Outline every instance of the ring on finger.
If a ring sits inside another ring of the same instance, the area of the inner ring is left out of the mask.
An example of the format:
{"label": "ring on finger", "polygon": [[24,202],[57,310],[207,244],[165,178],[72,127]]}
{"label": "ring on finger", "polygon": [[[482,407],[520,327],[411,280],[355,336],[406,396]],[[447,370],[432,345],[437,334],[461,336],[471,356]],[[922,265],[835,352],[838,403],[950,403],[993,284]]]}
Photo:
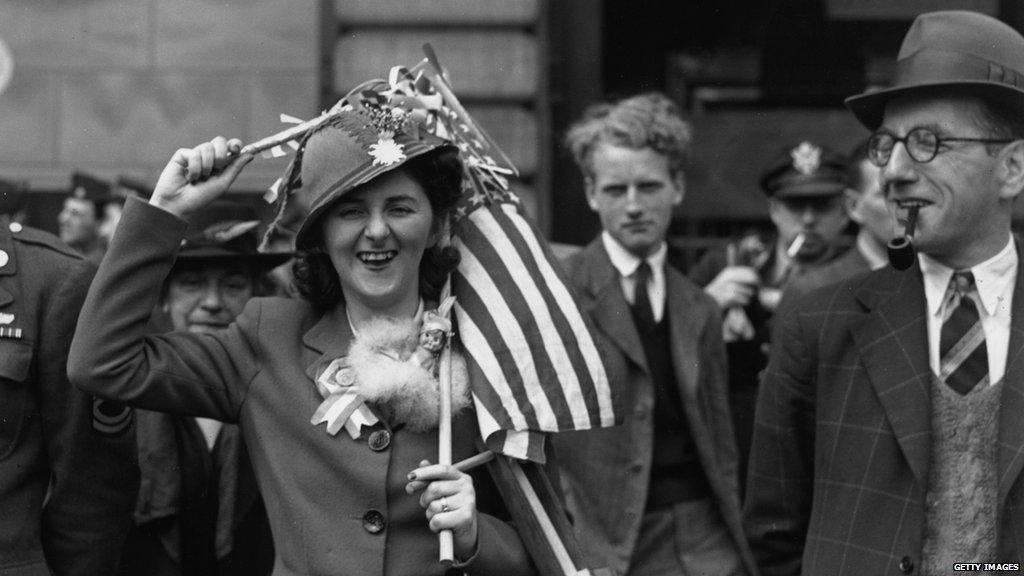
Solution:
{"label": "ring on finger", "polygon": [[444,513],[451,511],[451,509],[448,504],[447,501],[446,497],[442,497],[440,501],[441,503],[441,512]]}

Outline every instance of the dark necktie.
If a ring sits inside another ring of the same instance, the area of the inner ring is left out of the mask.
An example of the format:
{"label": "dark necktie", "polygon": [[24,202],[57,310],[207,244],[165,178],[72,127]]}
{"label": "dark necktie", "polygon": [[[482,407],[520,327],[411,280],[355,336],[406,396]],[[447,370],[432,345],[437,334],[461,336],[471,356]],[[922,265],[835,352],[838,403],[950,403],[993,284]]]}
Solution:
{"label": "dark necktie", "polygon": [[649,332],[655,327],[655,321],[648,292],[648,286],[652,275],[652,271],[646,260],[642,260],[634,275],[634,301],[632,307],[637,326],[642,332]]}
{"label": "dark necktie", "polygon": [[961,395],[965,395],[978,384],[985,385],[989,383],[989,373],[986,343],[980,317],[975,302],[968,295],[976,290],[973,274],[969,272],[957,272],[952,276],[946,295],[945,319],[942,325],[939,350],[940,362],[940,379]]}

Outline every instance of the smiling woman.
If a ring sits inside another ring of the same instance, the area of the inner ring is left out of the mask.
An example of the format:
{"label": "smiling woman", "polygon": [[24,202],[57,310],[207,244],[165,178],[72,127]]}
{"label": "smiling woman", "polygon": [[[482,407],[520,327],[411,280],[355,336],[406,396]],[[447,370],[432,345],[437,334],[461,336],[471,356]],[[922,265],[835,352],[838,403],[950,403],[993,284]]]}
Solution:
{"label": "smiling woman", "polygon": [[[350,315],[365,316],[366,303],[371,300],[382,306],[401,306],[400,299],[420,296],[436,301],[447,274],[458,264],[459,254],[453,247],[440,245],[444,218],[459,198],[462,169],[457,153],[449,148],[407,161],[400,170],[388,173],[348,195],[337,195],[338,202],[328,209],[329,202],[317,203],[325,206],[308,217],[296,239],[298,250],[295,270],[296,286],[300,293],[320,309],[329,309],[352,297],[352,302],[346,302]],[[305,151],[304,165],[317,166],[316,147]],[[383,286],[389,281],[396,291],[403,288],[407,291],[402,296]],[[341,135],[328,133],[313,138],[336,139]]]}
{"label": "smiling woman", "polygon": [[[144,324],[188,222],[224,193],[253,155],[237,141],[220,138],[176,153],[163,172],[149,204],[131,200],[83,311],[69,363],[73,382],[98,394],[145,407],[238,423],[250,455],[274,535],[275,574],[442,575],[451,567],[438,562],[438,531],[453,532],[455,567],[469,574],[530,575],[536,571],[488,472],[479,469],[467,474],[449,465],[432,464],[423,457],[438,453],[438,384],[433,341],[425,336],[445,277],[458,262],[458,252],[447,244],[447,220],[462,192],[462,166],[456,146],[424,129],[405,111],[372,102],[346,109],[305,135],[284,180],[282,206],[298,186],[313,203],[297,234],[295,278],[303,301],[256,297],[227,329],[146,337]],[[479,433],[466,384],[466,366],[457,347],[452,347],[452,460],[459,461],[476,454]],[[231,288],[230,277],[196,279],[195,290]]]}

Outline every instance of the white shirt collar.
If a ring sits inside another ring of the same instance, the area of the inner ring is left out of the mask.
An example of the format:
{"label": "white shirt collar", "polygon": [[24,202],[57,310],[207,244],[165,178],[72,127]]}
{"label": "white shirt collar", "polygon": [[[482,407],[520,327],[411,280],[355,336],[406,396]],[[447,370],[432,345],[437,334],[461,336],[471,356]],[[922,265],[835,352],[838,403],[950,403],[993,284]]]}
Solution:
{"label": "white shirt collar", "polygon": [[[974,276],[979,298],[986,314],[990,316],[994,314],[1002,296],[1016,276],[1009,273],[1017,266],[1018,258],[1011,235],[1001,251],[987,260],[970,268]],[[930,257],[920,252],[919,259],[924,280],[929,313],[935,317],[939,314],[949,282],[954,270]]]}
{"label": "white shirt collar", "polygon": [[[641,262],[641,258],[626,249],[605,230],[601,236],[603,244],[613,266],[618,270],[622,277],[630,277],[635,273]],[[667,254],[667,244],[663,241],[657,250],[646,259],[652,270],[656,274],[663,269]]]}

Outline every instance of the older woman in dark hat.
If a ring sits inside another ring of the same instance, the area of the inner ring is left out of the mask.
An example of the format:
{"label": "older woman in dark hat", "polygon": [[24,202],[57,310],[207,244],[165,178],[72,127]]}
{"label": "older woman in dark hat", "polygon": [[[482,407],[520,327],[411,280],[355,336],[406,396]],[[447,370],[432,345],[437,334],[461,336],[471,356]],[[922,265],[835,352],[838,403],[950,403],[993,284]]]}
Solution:
{"label": "older woman in dark hat", "polygon": [[[204,334],[180,333],[146,337],[145,321],[157,298],[161,281],[172,266],[187,222],[223,193],[250,159],[237,141],[218,138],[192,149],[178,150],[165,169],[149,204],[129,199],[120,230],[91,290],[76,336],[69,372],[78,386],[146,408],[168,410],[239,423],[270,518],[277,553],[274,574],[441,574],[435,531],[453,530],[456,567],[468,574],[521,575],[535,572],[516,529],[502,519],[506,513],[487,474],[467,475],[450,466],[432,465],[425,459],[438,451],[437,385],[417,348],[419,329],[435,304],[441,280],[458,259],[443,243],[445,219],[458,197],[462,175],[456,147],[407,122],[400,111],[383,115],[350,109],[306,137],[286,182],[300,185],[315,200],[297,235],[297,278],[304,301],[255,298],[229,328]],[[453,459],[474,455],[477,433],[465,381],[454,376]]]}
{"label": "older woman in dark hat", "polygon": [[[137,439],[142,480],[135,512],[135,525],[126,543],[119,574],[147,576],[194,574],[254,576],[270,573],[273,562],[273,544],[264,505],[257,488],[250,461],[237,426],[206,418],[176,416],[168,413],[139,410],[137,414]],[[252,297],[271,294],[271,286],[265,272],[290,258],[289,253],[260,253],[257,249],[259,242],[255,212],[240,204],[218,201],[199,214],[183,244],[161,292],[159,318],[168,320],[174,331],[201,333],[225,328],[238,316]]]}

